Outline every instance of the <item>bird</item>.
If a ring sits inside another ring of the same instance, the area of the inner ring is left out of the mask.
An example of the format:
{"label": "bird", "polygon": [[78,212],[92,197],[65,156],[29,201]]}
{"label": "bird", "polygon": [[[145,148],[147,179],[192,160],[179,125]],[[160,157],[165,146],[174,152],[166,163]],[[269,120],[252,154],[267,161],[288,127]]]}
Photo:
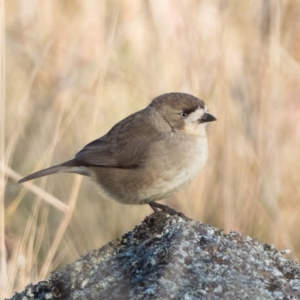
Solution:
{"label": "bird", "polygon": [[18,183],[22,183],[37,178],[57,173],[75,173],[91,177],[100,187],[102,195],[125,204],[139,205],[148,204],[155,212],[162,210],[173,212],[175,211],[165,205],[155,202],[171,196],[188,185],[203,167],[208,157],[208,144],[206,128],[207,123],[217,120],[208,111],[204,101],[190,94],[175,92],[160,95],[153,99],[147,107],[127,117],[116,124],[103,136],[89,143],[70,160],[34,173],[21,179]]}

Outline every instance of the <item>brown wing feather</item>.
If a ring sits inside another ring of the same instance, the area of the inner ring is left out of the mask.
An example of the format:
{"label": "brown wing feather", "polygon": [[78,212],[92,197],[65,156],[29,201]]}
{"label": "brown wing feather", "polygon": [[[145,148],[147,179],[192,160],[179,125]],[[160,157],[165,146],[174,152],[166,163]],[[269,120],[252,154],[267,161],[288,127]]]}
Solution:
{"label": "brown wing feather", "polygon": [[154,126],[149,117],[149,113],[145,110],[143,110],[130,116],[118,123],[104,136],[86,145],[81,151],[76,154],[75,159],[78,161],[88,165],[113,167],[128,168],[135,168],[140,166],[146,161],[148,150],[154,140],[156,141],[160,138],[161,134]]}
{"label": "brown wing feather", "polygon": [[113,154],[111,151],[111,147],[110,142],[103,140],[100,138],[88,144],[80,151],[75,155],[75,159],[88,165],[102,166],[113,167],[120,167],[120,165],[116,157],[115,158]]}

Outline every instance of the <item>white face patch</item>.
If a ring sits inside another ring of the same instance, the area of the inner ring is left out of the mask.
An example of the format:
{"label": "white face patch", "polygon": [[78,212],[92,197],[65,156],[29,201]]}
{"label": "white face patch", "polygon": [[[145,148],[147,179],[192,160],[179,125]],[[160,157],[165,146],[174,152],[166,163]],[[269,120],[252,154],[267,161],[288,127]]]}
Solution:
{"label": "white face patch", "polygon": [[190,113],[189,116],[184,120],[190,123],[194,122],[198,122],[200,118],[201,119],[202,118],[206,111],[206,107],[205,105],[204,109],[200,107],[193,112]]}
{"label": "white face patch", "polygon": [[206,123],[200,123],[199,121],[207,111],[206,105],[203,109],[199,106],[196,110],[190,113],[186,119],[184,119],[185,126],[184,127],[184,131],[190,134],[195,135],[202,136],[206,136],[206,132],[205,127],[206,127]]}

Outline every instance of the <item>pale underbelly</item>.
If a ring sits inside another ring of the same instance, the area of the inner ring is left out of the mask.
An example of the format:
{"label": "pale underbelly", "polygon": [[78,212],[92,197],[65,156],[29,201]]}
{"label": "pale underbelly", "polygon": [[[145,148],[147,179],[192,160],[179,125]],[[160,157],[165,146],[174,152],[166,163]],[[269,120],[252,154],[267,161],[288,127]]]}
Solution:
{"label": "pale underbelly", "polygon": [[126,204],[143,204],[169,197],[185,187],[195,178],[206,161],[208,153],[207,148],[207,139],[199,140],[199,144],[193,144],[193,147],[188,147],[182,151],[172,152],[172,156],[168,155],[162,155],[152,164],[142,169],[133,169],[129,170],[123,169],[105,169],[96,176],[94,178],[101,186],[105,195],[113,199]]}

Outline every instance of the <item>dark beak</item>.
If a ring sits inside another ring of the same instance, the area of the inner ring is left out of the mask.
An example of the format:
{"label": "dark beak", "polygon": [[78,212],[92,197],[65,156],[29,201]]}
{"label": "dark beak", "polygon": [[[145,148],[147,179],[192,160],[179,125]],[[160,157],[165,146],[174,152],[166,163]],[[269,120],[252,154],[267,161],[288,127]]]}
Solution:
{"label": "dark beak", "polygon": [[217,120],[214,116],[208,113],[205,113],[201,119],[199,120],[201,124],[202,123],[203,123],[215,121]]}

